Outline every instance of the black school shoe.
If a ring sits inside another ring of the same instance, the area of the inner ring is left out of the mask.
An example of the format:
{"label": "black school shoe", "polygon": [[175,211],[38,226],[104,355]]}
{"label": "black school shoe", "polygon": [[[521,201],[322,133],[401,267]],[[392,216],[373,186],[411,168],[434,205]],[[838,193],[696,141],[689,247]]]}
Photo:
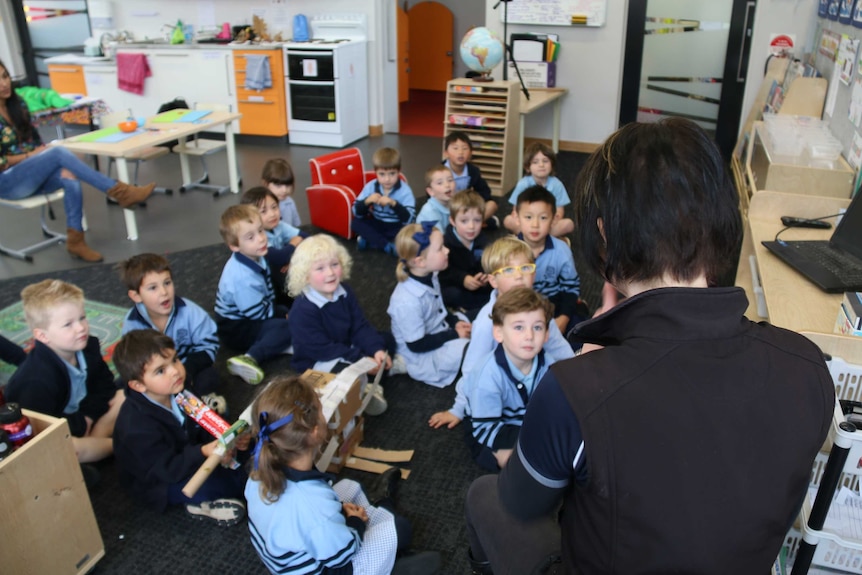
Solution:
{"label": "black school shoe", "polygon": [[393,466],[386,470],[376,478],[366,491],[366,495],[370,503],[375,507],[379,506],[381,502],[386,503],[388,501],[394,506],[396,496],[401,479],[401,472],[399,468]]}
{"label": "black school shoe", "polygon": [[395,561],[391,575],[434,575],[438,573],[441,567],[441,556],[439,552],[433,551],[423,551],[421,552],[407,553],[401,556]]}

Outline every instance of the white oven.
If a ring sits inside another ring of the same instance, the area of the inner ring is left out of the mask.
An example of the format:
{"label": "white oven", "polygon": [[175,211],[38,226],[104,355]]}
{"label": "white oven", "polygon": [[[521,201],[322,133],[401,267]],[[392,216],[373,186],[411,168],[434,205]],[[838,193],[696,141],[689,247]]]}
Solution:
{"label": "white oven", "polygon": [[309,21],[313,38],[307,42],[288,42],[285,46],[285,72],[288,97],[288,126],[290,143],[331,147],[341,147],[368,135],[368,123],[367,44],[365,40],[365,15],[341,15],[311,17]]}

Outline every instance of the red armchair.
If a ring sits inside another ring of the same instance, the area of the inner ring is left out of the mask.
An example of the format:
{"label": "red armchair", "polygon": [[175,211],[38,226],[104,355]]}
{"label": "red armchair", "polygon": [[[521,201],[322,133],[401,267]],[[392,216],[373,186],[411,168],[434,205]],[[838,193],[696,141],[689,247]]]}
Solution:
{"label": "red armchair", "polygon": [[376,177],[374,172],[365,172],[360,151],[356,148],[348,148],[309,160],[312,185],[306,189],[311,220],[311,224],[315,226],[348,239],[352,239],[352,204],[366,183]]}

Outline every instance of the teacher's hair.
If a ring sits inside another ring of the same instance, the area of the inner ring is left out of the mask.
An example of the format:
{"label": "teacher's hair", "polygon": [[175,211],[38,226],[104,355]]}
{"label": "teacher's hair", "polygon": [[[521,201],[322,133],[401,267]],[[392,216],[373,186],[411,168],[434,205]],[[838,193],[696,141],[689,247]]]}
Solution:
{"label": "teacher's hair", "polygon": [[[22,98],[20,98],[13,87],[10,97],[6,101],[7,111],[12,122],[12,126],[21,142],[28,142],[32,140],[34,135],[34,129],[31,123],[30,114]],[[5,64],[0,59],[0,66],[8,73],[9,71]]]}
{"label": "teacher's hair", "polygon": [[585,259],[594,270],[610,281],[643,281],[667,277],[686,282],[704,274],[710,286],[732,265],[741,240],[742,228],[737,191],[719,151],[706,133],[692,121],[670,117],[657,123],[631,123],[618,130],[590,157],[579,175],[575,189],[575,214]]}

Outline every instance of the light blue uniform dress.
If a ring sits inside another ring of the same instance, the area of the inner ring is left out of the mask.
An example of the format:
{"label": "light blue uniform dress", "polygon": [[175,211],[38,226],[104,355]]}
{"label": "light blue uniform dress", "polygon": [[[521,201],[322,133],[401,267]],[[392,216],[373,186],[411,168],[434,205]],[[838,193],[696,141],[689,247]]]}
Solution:
{"label": "light blue uniform dress", "polygon": [[391,296],[388,311],[391,321],[391,329],[397,344],[397,352],[405,358],[408,372],[411,378],[436,387],[444,387],[451,384],[458,372],[464,349],[469,340],[464,338],[451,339],[442,346],[427,353],[415,353],[408,348],[407,342],[415,342],[427,335],[442,332],[451,328],[446,321],[447,311],[442,299],[437,271],[433,273],[432,288],[412,278],[399,282]]}

